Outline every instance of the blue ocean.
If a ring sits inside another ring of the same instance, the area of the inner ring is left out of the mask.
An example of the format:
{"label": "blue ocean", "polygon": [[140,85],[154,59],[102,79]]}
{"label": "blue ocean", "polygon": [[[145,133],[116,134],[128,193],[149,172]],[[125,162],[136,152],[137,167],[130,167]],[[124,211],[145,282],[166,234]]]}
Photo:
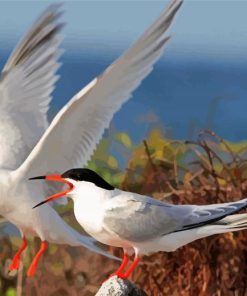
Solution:
{"label": "blue ocean", "polygon": [[[151,74],[134,93],[132,98],[114,117],[112,124],[116,130],[127,132],[135,143],[146,137],[152,127],[162,127],[168,137],[176,139],[190,139],[195,138],[199,130],[206,128],[210,128],[226,139],[237,142],[247,139],[247,66],[239,61],[231,62],[208,59],[193,61],[186,59],[177,59],[159,60]],[[109,55],[101,56],[99,52],[94,56],[93,54],[73,55],[67,52],[61,58],[62,65],[58,72],[61,77],[53,94],[54,98],[50,109],[49,116],[50,120],[69,99],[92,79],[103,71],[117,56]],[[0,52],[0,66],[2,66],[11,52]]]}

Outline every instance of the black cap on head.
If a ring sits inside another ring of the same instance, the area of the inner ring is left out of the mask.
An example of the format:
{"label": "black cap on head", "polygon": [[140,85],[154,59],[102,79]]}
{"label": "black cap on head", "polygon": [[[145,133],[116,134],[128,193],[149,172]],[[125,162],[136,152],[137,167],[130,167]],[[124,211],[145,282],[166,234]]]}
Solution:
{"label": "black cap on head", "polygon": [[71,179],[77,181],[85,181],[93,183],[97,186],[104,189],[108,190],[112,190],[115,188],[107,182],[100,176],[95,172],[89,169],[75,168],[77,169],[72,169],[67,171],[61,175],[62,178],[66,178]]}

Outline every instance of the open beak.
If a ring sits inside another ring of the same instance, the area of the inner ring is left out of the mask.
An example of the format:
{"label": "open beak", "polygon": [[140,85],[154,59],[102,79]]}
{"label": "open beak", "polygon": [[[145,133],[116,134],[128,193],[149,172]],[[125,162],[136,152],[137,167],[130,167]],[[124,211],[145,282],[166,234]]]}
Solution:
{"label": "open beak", "polygon": [[65,190],[57,193],[49,197],[45,200],[39,203],[32,208],[35,208],[39,206],[48,202],[53,201],[56,199],[60,198],[67,194],[74,189],[74,185],[68,181],[64,179],[59,175],[48,175],[46,176],[41,176],[30,178],[29,179],[29,180],[44,179],[50,181],[54,181],[64,183],[68,185],[69,186],[68,189]]}

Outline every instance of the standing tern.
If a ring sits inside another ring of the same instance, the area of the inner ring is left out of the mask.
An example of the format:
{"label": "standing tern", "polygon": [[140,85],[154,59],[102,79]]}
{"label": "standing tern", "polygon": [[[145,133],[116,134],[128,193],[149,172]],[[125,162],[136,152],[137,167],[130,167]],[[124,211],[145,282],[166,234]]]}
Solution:
{"label": "standing tern", "polygon": [[51,98],[50,96],[57,78],[55,74],[58,67],[59,47],[60,40],[58,34],[62,26],[58,21],[60,13],[57,5],[50,6],[34,25],[14,51],[7,62],[0,77],[0,114],[1,118],[0,133],[1,146],[0,161],[0,214],[19,228],[23,239],[22,246],[16,254],[9,268],[10,271],[19,267],[20,255],[27,246],[26,234],[37,235],[42,241],[40,249],[31,264],[27,272],[28,276],[33,275],[41,256],[47,247],[47,242],[77,246],[82,245],[106,256],[110,255],[94,245],[95,240],[86,236],[82,236],[67,225],[50,205],[40,208],[36,212],[31,210],[33,206],[45,196],[57,191],[57,186],[50,187],[45,184],[34,185],[27,181],[28,177],[39,174],[45,171],[51,174],[67,170],[71,167],[82,166],[86,165],[103,134],[104,130],[108,127],[113,116],[130,97],[132,93],[152,70],[154,64],[162,54],[169,38],[166,33],[182,3],[182,0],[172,0],[166,9],[140,38],[118,59],[112,64],[97,78],[92,81],[72,98],[58,113],[48,128],[47,112]]}
{"label": "standing tern", "polygon": [[[247,199],[243,199],[235,202],[206,205],[174,205],[156,200],[150,197],[120,190],[115,188],[109,184],[97,174],[91,170],[87,169],[71,169],[60,175],[50,175],[31,178],[32,179],[42,179],[63,182],[70,186],[66,191],[58,193],[37,204],[34,208],[53,200],[60,198],[65,194],[74,200],[74,213],[77,220],[86,232],[102,243],[113,246],[123,248],[124,252],[124,257],[121,265],[117,271],[113,274],[123,278],[128,278],[140,260],[140,255],[148,254],[160,251],[170,252],[195,240],[215,234],[223,233],[241,230],[247,228],[247,213],[243,214],[234,214],[247,207]],[[135,259],[125,273],[124,270],[128,263],[128,255],[134,250],[135,254]]]}

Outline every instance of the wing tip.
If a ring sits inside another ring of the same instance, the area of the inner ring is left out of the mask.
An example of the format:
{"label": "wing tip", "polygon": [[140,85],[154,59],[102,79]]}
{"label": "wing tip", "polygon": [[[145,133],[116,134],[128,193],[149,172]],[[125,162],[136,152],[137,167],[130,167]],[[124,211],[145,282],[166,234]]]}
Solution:
{"label": "wing tip", "polygon": [[[66,24],[66,23],[59,20],[62,15],[63,15],[64,11],[60,9],[63,7],[63,3],[56,2],[58,3],[53,3],[47,6],[46,8],[34,22],[31,26],[30,30],[27,31],[17,44],[15,48],[9,57],[7,61],[2,70],[2,72],[8,72],[11,68],[19,63],[23,56],[25,56],[25,51],[29,44],[30,40],[34,38],[33,33],[38,30],[39,34],[40,28],[45,27],[53,23],[54,25],[53,34],[53,38],[60,39],[59,45],[63,39],[61,33],[60,33],[63,28]],[[36,34],[37,36],[37,31]]]}

